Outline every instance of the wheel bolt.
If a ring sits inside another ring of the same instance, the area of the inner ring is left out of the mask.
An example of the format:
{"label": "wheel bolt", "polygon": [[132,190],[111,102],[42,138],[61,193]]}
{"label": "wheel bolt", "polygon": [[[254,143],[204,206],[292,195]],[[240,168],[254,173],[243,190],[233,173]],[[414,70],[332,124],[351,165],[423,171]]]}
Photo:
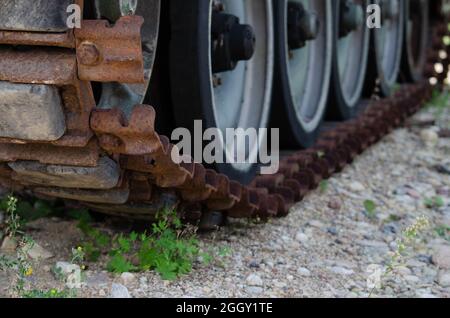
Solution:
{"label": "wheel bolt", "polygon": [[349,0],[344,0],[346,1],[341,1],[340,14],[340,20],[339,37],[343,37],[347,36],[351,32],[356,30],[363,25],[364,21],[364,14],[363,10],[361,6]]}
{"label": "wheel bolt", "polygon": [[240,21],[238,17],[215,10],[213,14],[211,35],[213,40],[212,47],[213,72],[218,73],[232,70],[235,68],[239,61],[246,61],[251,59],[255,51],[256,39],[254,31],[250,25],[240,24]]}
{"label": "wheel bolt", "polygon": [[99,63],[100,59],[100,53],[95,44],[88,42],[84,42],[80,44],[80,45],[77,49],[77,56],[80,63],[84,65],[95,65]]}
{"label": "wheel bolt", "polygon": [[319,33],[320,29],[320,22],[316,14],[310,11],[305,9],[301,3],[289,2],[288,5],[288,45],[291,50],[295,49],[299,49],[305,46],[307,41],[316,39]]}

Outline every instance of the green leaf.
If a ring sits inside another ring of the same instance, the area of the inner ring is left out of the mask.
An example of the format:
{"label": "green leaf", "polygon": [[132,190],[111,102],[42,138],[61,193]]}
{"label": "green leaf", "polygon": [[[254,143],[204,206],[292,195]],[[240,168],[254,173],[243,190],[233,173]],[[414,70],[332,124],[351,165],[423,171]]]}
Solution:
{"label": "green leaf", "polygon": [[120,253],[116,253],[114,256],[113,255],[107,265],[107,270],[110,272],[120,274],[126,272],[131,272],[136,270],[136,267],[130,262]]}
{"label": "green leaf", "polygon": [[366,200],[365,202],[364,200],[364,206],[365,210],[369,213],[374,213],[376,209],[376,206],[375,202],[374,202],[370,200]]}

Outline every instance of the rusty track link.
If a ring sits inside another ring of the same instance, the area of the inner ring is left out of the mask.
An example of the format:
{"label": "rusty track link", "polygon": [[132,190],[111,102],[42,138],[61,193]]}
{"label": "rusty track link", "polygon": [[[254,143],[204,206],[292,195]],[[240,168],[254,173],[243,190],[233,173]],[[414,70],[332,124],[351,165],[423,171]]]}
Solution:
{"label": "rusty track link", "polygon": [[[281,159],[279,174],[269,176],[258,176],[248,185],[243,185],[199,164],[178,164],[173,162],[171,154],[176,146],[172,145],[167,137],[159,135],[154,128],[156,118],[155,109],[146,105],[136,105],[128,119],[119,109],[96,109],[93,105],[92,88],[87,80],[109,80],[99,60],[83,69],[76,66],[76,60],[83,59],[83,54],[92,57],[88,52],[77,50],[77,54],[67,49],[62,50],[53,48],[49,51],[38,48],[21,54],[0,49],[0,57],[4,57],[0,65],[0,80],[23,83],[47,82],[52,77],[52,84],[61,88],[69,124],[66,134],[58,141],[48,143],[6,139],[0,139],[0,185],[14,189],[28,188],[41,195],[77,201],[95,210],[107,213],[140,219],[154,219],[158,210],[165,206],[178,209],[188,221],[197,221],[211,212],[218,212],[224,216],[234,218],[258,218],[263,219],[286,216],[293,204],[301,200],[323,180],[340,171],[357,156],[395,128],[403,124],[407,118],[419,110],[430,97],[433,87],[427,82],[404,85],[390,98],[370,101],[361,114],[353,120],[340,124],[322,134],[314,147],[294,153]],[[39,162],[44,165],[53,165],[54,174],[59,178],[58,171],[76,171],[77,167],[95,169],[106,156],[116,164],[120,174],[116,186],[106,189],[73,188],[49,187],[44,184],[25,184],[17,175],[14,162]],[[447,70],[450,62],[450,50],[445,46],[441,38],[449,33],[445,23],[441,22],[433,26],[433,41],[429,54],[426,76],[436,78],[440,84],[445,80],[446,74],[435,72],[434,63],[442,63]],[[33,59],[43,59],[44,64],[60,59],[66,61],[63,73],[55,63],[55,71],[37,69],[34,65],[21,71],[16,68],[20,62],[28,59],[27,53]],[[120,65],[120,70],[142,68],[134,61],[139,60],[140,52],[132,49],[128,53],[131,62],[126,65]],[[131,23],[131,30],[124,24],[119,25],[123,33],[129,36],[139,31],[135,24]],[[0,33],[0,43],[14,43],[14,35]],[[121,70],[118,75],[126,77],[121,80],[135,82],[140,81],[132,70],[130,79]],[[94,41],[98,35],[92,29],[87,34],[83,33],[82,38]],[[109,48],[107,38],[102,40],[102,47]],[[96,68],[100,69],[101,79],[97,78]],[[79,81],[80,71],[85,81]],[[141,19],[135,19],[137,24],[143,23]],[[24,35],[19,33],[19,41]]]}

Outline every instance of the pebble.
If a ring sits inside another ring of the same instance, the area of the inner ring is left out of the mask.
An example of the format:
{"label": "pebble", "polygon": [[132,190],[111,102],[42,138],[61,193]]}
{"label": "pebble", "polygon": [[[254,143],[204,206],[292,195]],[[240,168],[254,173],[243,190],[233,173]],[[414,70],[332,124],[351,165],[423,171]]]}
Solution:
{"label": "pebble", "polygon": [[361,183],[357,181],[354,181],[350,183],[348,187],[353,192],[362,192],[366,190],[365,186]]}
{"label": "pebble", "polygon": [[420,136],[422,140],[427,147],[432,147],[436,146],[439,141],[439,136],[437,132],[431,129],[425,129],[421,131]]}
{"label": "pebble", "polygon": [[335,266],[330,269],[331,271],[332,272],[338,275],[347,276],[354,274],[354,271],[350,269],[345,268],[343,267]]}
{"label": "pebble", "polygon": [[297,272],[300,276],[304,276],[307,277],[311,276],[311,274],[310,270],[307,270],[309,269],[303,267],[299,267],[297,270]]}
{"label": "pebble", "polygon": [[18,244],[16,239],[8,236],[4,238],[2,244],[0,248],[0,251],[6,254],[10,254],[15,252],[17,248]]}
{"label": "pebble", "polygon": [[320,229],[324,227],[324,224],[320,221],[316,220],[312,220],[308,222],[308,224],[311,228],[312,227]]}
{"label": "pebble", "polygon": [[303,244],[307,244],[309,240],[309,237],[305,234],[302,232],[298,232],[296,235],[295,239],[299,242]]}
{"label": "pebble", "polygon": [[27,257],[31,258],[33,260],[46,260],[54,257],[54,254],[45,249],[38,244],[36,243],[30,243],[26,245],[21,249],[29,256]]}
{"label": "pebble", "polygon": [[86,283],[88,287],[95,288],[102,288],[109,284],[109,279],[108,275],[104,272],[100,272],[96,273],[95,273],[90,272],[86,273]]}
{"label": "pebble", "polygon": [[262,287],[250,286],[251,287],[247,287],[246,290],[249,294],[255,295],[259,295],[263,293],[263,291],[264,291]]}
{"label": "pebble", "polygon": [[251,274],[247,277],[246,281],[247,285],[252,286],[263,286],[263,281],[260,276],[259,276],[256,274]]}
{"label": "pebble", "polygon": [[385,224],[382,229],[383,233],[388,234],[397,234],[399,231],[399,229],[397,225],[393,223],[388,223],[390,224]]}
{"label": "pebble", "polygon": [[115,283],[113,283],[111,287],[110,298],[117,298],[122,299],[131,298],[131,296],[127,288],[123,285]]}
{"label": "pebble", "polygon": [[440,245],[436,247],[432,257],[432,260],[435,265],[442,269],[450,269],[450,246],[446,245]]}
{"label": "pebble", "polygon": [[440,286],[445,288],[450,287],[450,271],[443,271],[443,270],[439,272],[438,276],[437,281]]}
{"label": "pebble", "polygon": [[417,260],[426,264],[432,264],[432,257],[428,255],[420,254],[417,256]]}
{"label": "pebble", "polygon": [[328,203],[328,207],[333,210],[340,210],[342,207],[341,201],[338,199],[335,198],[333,199]]}
{"label": "pebble", "polygon": [[81,270],[79,266],[75,264],[73,264],[66,262],[57,262],[55,266],[56,270],[63,275],[66,286],[70,289],[82,288],[81,287]]}
{"label": "pebble", "polygon": [[409,282],[412,283],[416,283],[420,282],[420,281],[419,277],[412,275],[408,275],[404,276],[404,279]]}
{"label": "pebble", "polygon": [[332,235],[336,236],[338,235],[338,231],[337,229],[333,227],[329,227],[328,229],[327,227],[327,232]]}
{"label": "pebble", "polygon": [[140,277],[139,280],[139,284],[141,289],[146,289],[148,284],[148,279],[144,276],[145,277]]}
{"label": "pebble", "polygon": [[129,285],[135,282],[136,278],[134,274],[127,272],[120,274],[120,279],[124,285]]}
{"label": "pebble", "polygon": [[250,261],[248,266],[251,268],[255,269],[260,268],[260,264],[259,262],[255,260],[252,260]]}

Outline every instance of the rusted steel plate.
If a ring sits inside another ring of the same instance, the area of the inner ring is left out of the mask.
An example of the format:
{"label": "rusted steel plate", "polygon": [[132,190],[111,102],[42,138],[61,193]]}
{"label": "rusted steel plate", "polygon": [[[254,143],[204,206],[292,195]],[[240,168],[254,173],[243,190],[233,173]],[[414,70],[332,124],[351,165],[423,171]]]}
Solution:
{"label": "rusted steel plate", "polygon": [[87,202],[104,204],[119,205],[124,204],[128,201],[129,197],[130,191],[127,187],[121,187],[108,190],[99,190],[77,189],[64,188],[48,187],[39,187],[33,189],[34,192],[52,197]]}
{"label": "rusted steel plate", "polygon": [[60,146],[81,147],[85,147],[94,135],[90,127],[90,115],[96,104],[91,85],[91,83],[76,80],[73,84],[62,88],[62,94],[66,115],[66,120],[67,130],[64,136],[51,144]]}
{"label": "rusted steel plate", "polygon": [[21,50],[5,47],[0,47],[0,80],[13,82],[15,83],[55,85],[60,86],[72,84],[76,78],[76,70],[77,68],[75,55],[69,50],[57,48],[36,48],[32,50]]}
{"label": "rusted steel plate", "polygon": [[92,140],[85,148],[61,147],[48,144],[22,144],[0,143],[0,161],[14,162],[18,160],[33,161],[37,161],[43,164],[66,165],[92,167],[97,165],[99,157],[99,150],[96,141]]}
{"label": "rusted steel plate", "polygon": [[141,28],[145,19],[139,16],[124,16],[117,21],[114,26],[110,26],[106,20],[83,20],[81,28],[75,30],[77,56],[78,64],[78,75],[81,80],[103,82],[140,83],[144,83],[144,74],[143,59],[141,37]]}
{"label": "rusted steel plate", "polygon": [[179,200],[176,193],[163,191],[155,193],[151,202],[145,203],[130,203],[123,205],[92,204],[90,203],[84,204],[88,207],[96,211],[118,216],[130,217],[146,220],[155,220],[158,213],[159,213],[165,209],[173,210],[175,211],[179,205]]}
{"label": "rusted steel plate", "polygon": [[75,48],[75,38],[73,32],[69,31],[64,33],[41,33],[37,32],[15,31],[0,31],[0,44],[15,45],[47,46],[51,46],[67,48]]}
{"label": "rusted steel plate", "polygon": [[70,166],[66,165],[43,164],[35,161],[20,161],[7,163],[14,171],[12,177],[23,184],[66,188],[107,190],[115,188],[119,184],[120,178],[120,171],[119,167],[114,161],[107,157],[103,157],[98,160],[98,164],[93,167]]}
{"label": "rusted steel plate", "polygon": [[110,153],[132,155],[136,156],[141,155],[148,155],[156,152],[162,148],[160,138],[154,129],[155,117],[155,111],[152,107],[144,105],[138,105],[134,107],[129,120],[127,120],[123,112],[118,108],[106,110],[102,109],[95,109],[92,113],[90,122],[92,130],[95,132],[99,139],[100,146]]}

